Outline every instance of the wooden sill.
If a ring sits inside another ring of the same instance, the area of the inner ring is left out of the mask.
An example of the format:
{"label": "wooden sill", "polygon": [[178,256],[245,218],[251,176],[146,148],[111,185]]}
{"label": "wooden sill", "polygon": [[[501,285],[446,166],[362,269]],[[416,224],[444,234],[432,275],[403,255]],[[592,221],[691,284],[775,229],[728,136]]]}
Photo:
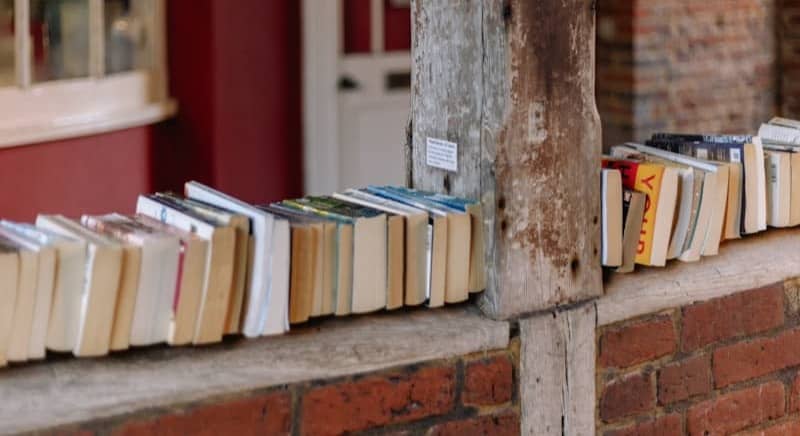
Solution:
{"label": "wooden sill", "polygon": [[728,241],[721,246],[719,255],[702,259],[694,264],[671,260],[665,268],[638,268],[636,272],[628,274],[612,274],[605,286],[605,295],[597,301],[598,325],[605,325],[670,308],[676,307],[777,283],[800,275],[800,228],[790,229],[774,229],[738,240]]}
{"label": "wooden sill", "polygon": [[14,147],[104,133],[152,124],[171,118],[177,111],[177,103],[173,100],[168,100],[164,102],[149,104],[144,106],[112,112],[106,112],[81,116],[58,119],[46,124],[40,124],[4,129],[0,129],[0,148]]}
{"label": "wooden sill", "polygon": [[251,340],[239,340],[202,348],[159,348],[141,349],[97,359],[63,359],[0,369],[0,391],[5,399],[0,410],[0,434],[34,431],[137,412],[146,409],[172,405],[285,384],[353,375],[404,365],[507,347],[509,342],[509,323],[485,319],[472,306],[432,310],[421,309],[338,319],[329,319],[294,330],[289,335]]}

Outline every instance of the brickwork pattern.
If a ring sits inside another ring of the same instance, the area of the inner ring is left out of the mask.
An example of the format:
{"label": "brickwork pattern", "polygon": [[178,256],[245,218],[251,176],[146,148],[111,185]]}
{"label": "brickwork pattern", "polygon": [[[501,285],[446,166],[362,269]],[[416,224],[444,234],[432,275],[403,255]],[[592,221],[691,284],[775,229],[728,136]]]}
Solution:
{"label": "brickwork pattern", "polygon": [[509,349],[408,366],[359,376],[291,385],[238,395],[228,398],[212,398],[202,402],[146,411],[56,429],[42,434],[91,436],[188,435],[329,435],[352,434],[431,435],[491,435],[508,436],[520,434],[520,426],[518,390],[519,338],[514,338]]}
{"label": "brickwork pattern", "polygon": [[[599,0],[597,14],[597,102],[603,124],[604,142],[607,146],[628,140],[644,140],[655,131],[676,131],[738,133],[752,132],[776,113],[781,95],[800,89],[798,85],[791,89],[791,81],[779,82],[783,70],[800,69],[800,62],[788,59],[782,63],[780,52],[800,60],[800,38],[779,42],[779,8],[789,7],[793,13],[783,19],[787,35],[800,35],[795,20],[800,20],[800,7],[780,3],[800,3],[793,0]],[[798,105],[797,101],[789,98],[784,106]]]}
{"label": "brickwork pattern", "polygon": [[797,303],[797,285],[787,282],[673,309],[604,327],[598,329],[597,388],[598,394],[597,421],[598,435],[623,436],[724,435],[728,434],[769,435],[800,434],[800,316]]}

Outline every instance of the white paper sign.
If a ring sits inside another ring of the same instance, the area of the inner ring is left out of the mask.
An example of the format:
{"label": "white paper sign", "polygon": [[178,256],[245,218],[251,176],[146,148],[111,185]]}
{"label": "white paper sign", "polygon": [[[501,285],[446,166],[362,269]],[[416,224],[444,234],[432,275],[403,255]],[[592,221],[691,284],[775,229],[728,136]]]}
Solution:
{"label": "white paper sign", "polygon": [[457,172],[458,165],[457,162],[457,153],[458,145],[455,143],[439,139],[428,137],[426,141],[426,164],[429,166],[438,168],[450,171]]}

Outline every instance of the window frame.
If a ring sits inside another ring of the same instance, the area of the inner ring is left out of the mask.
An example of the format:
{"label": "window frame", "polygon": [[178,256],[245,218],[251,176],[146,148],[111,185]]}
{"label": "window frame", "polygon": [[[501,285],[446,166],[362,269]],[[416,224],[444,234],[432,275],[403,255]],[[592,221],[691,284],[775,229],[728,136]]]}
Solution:
{"label": "window frame", "polygon": [[89,0],[89,77],[33,83],[30,58],[31,54],[29,32],[30,0],[14,0],[15,42],[15,69],[16,85],[0,87],[0,148],[18,146],[95,134],[155,123],[173,116],[178,106],[168,95],[166,45],[166,0],[153,0],[152,12],[146,17],[151,41],[149,68],[105,75],[104,0]]}

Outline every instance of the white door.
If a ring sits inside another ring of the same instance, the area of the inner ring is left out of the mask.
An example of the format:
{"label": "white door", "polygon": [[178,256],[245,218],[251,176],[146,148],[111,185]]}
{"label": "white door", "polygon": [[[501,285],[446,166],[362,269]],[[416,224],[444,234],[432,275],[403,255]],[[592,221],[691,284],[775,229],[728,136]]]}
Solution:
{"label": "white door", "polygon": [[[408,27],[398,33],[409,40],[398,47],[396,29],[386,28],[398,24],[397,17],[404,17],[402,8],[408,8],[407,2],[395,0],[304,0],[304,103],[305,183],[307,193],[321,194],[353,187],[361,187],[373,184],[403,184],[405,131],[410,111],[410,18],[398,23]],[[387,19],[390,12],[395,21]]]}

